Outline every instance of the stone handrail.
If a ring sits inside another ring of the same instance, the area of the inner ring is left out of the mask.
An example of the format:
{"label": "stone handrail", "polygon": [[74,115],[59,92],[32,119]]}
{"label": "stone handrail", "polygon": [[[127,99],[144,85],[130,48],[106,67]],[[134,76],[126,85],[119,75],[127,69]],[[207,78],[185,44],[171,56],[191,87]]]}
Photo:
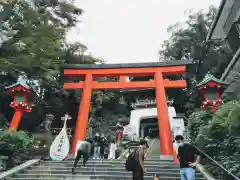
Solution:
{"label": "stone handrail", "polygon": [[28,161],[27,161],[24,163],[11,169],[4,172],[0,173],[0,179],[3,179],[12,175],[15,173],[16,173],[31,166],[36,164],[40,162],[40,159],[33,159]]}

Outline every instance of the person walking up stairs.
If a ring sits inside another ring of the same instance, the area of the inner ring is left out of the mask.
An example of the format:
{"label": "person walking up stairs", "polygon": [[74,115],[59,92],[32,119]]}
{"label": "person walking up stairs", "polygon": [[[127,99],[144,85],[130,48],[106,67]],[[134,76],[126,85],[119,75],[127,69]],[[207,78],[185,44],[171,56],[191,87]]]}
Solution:
{"label": "person walking up stairs", "polygon": [[77,150],[77,156],[76,156],[72,170],[72,173],[75,174],[75,168],[76,168],[78,163],[82,156],[83,158],[83,167],[85,167],[91,152],[91,144],[87,141],[83,141],[80,145]]}

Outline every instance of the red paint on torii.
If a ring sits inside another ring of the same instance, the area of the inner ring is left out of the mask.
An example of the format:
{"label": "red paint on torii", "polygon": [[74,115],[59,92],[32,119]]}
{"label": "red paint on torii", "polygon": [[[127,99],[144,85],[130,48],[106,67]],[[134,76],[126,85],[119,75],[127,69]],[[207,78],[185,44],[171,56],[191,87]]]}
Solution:
{"label": "red paint on torii", "polygon": [[[186,65],[192,63],[188,61],[171,61],[172,64],[166,63],[158,63],[151,67],[147,66],[148,62],[145,67],[137,67],[137,62],[134,68],[129,65],[129,67],[113,67],[102,67],[102,65],[97,65],[93,68],[91,64],[89,67],[76,65],[69,65],[65,67],[64,72],[64,77],[77,77],[81,78],[83,77],[86,79],[84,81],[71,83],[66,81],[64,84],[64,89],[82,89],[82,96],[77,119],[75,132],[73,141],[72,146],[72,155],[76,155],[76,145],[79,140],[85,140],[88,121],[92,91],[94,89],[127,89],[150,88],[156,88],[156,96],[158,119],[158,123],[160,142],[161,151],[162,155],[173,155],[173,148],[171,131],[169,119],[168,114],[168,108],[166,100],[165,88],[186,88],[186,80],[180,80],[170,81],[162,76],[176,75],[180,75],[185,73]],[[127,82],[126,79],[127,76],[153,76],[155,80],[149,81],[141,81]],[[119,77],[119,82],[98,82],[93,79],[96,77]]]}

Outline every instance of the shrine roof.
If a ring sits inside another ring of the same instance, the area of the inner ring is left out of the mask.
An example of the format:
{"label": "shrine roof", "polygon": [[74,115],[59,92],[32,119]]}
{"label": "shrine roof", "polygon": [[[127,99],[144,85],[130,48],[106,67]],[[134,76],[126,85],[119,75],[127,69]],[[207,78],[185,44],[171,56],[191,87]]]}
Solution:
{"label": "shrine roof", "polygon": [[19,80],[15,83],[9,86],[5,87],[5,89],[7,89],[12,88],[17,86],[21,86],[27,89],[31,89],[30,88],[27,84],[25,80],[21,79]]}
{"label": "shrine roof", "polygon": [[160,67],[164,67],[177,66],[181,66],[186,65],[193,64],[193,62],[189,60],[168,60],[170,61],[154,62],[138,63],[134,63],[116,64],[69,64],[63,65],[63,68],[68,69],[103,69],[120,68],[143,68]]}
{"label": "shrine roof", "polygon": [[219,80],[221,79],[218,79],[211,74],[209,73],[207,73],[203,80],[199,83],[197,85],[198,87],[206,84],[212,81],[217,83],[221,85],[228,85],[228,83],[224,83],[226,82]]}

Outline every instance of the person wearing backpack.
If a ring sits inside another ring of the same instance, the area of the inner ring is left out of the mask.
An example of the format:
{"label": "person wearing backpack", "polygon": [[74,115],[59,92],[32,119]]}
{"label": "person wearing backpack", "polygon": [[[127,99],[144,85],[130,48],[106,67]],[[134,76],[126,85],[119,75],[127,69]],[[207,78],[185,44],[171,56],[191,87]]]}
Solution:
{"label": "person wearing backpack", "polygon": [[140,141],[140,146],[137,148],[131,153],[130,153],[128,157],[125,166],[126,164],[126,170],[128,171],[132,171],[132,179],[135,180],[143,180],[144,178],[144,172],[146,172],[146,169],[144,169],[144,153],[145,151],[148,147],[147,142],[143,139],[141,140]]}

